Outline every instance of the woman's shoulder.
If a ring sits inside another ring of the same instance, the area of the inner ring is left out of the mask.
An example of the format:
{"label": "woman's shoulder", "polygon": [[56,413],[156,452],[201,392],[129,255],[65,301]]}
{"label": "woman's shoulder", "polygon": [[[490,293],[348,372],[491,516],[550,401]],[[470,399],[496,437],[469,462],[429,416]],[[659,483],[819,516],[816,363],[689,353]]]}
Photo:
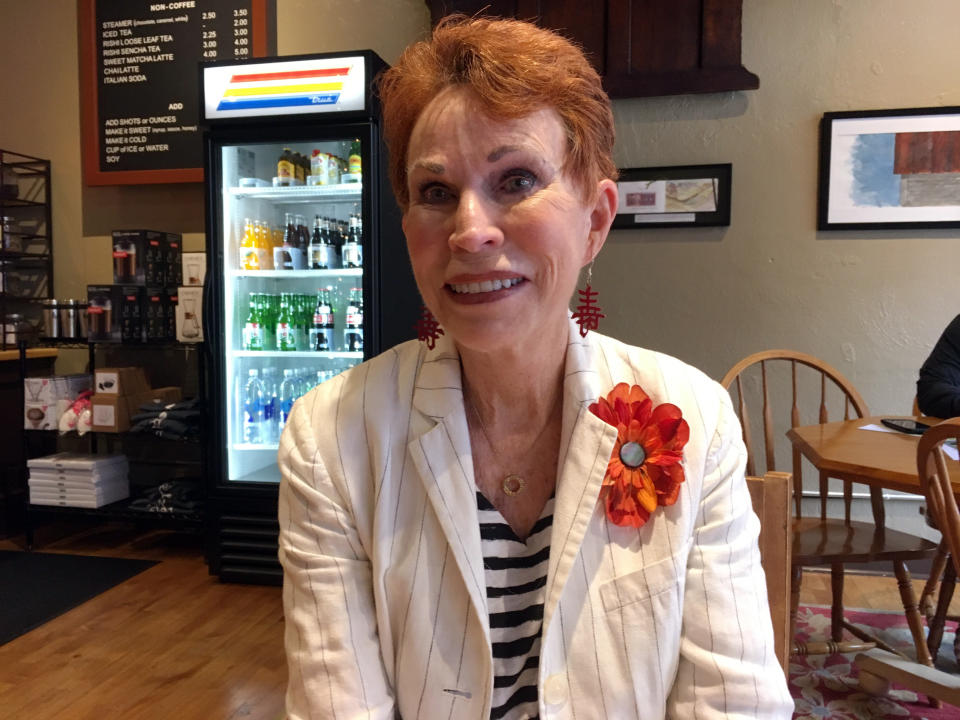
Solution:
{"label": "woman's shoulder", "polygon": [[596,342],[599,346],[605,361],[609,367],[611,376],[637,374],[650,380],[653,385],[672,385],[678,383],[685,383],[710,392],[722,389],[719,384],[700,369],[678,358],[662,352],[629,344],[611,337],[597,334]]}
{"label": "woman's shoulder", "polygon": [[729,395],[720,384],[698,368],[680,359],[662,352],[632,345],[616,339],[598,334],[595,341],[611,387],[621,382],[640,385],[656,404],[669,403],[679,406],[689,422],[701,422],[707,432],[713,426],[721,412],[721,406],[729,403]]}

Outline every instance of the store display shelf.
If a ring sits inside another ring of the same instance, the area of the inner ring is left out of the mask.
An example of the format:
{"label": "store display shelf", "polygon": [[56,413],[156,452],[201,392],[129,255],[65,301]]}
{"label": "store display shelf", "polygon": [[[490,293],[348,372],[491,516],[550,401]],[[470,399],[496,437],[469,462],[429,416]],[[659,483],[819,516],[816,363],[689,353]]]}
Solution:
{"label": "store display shelf", "polygon": [[250,443],[236,443],[232,446],[234,450],[245,451],[258,451],[271,450],[275,451],[279,449],[279,443],[262,443],[258,444]]}
{"label": "store display shelf", "polygon": [[0,201],[0,207],[6,210],[17,208],[46,208],[48,204],[44,202],[22,199],[16,198],[18,199],[9,199]]}
{"label": "store display shelf", "polygon": [[346,277],[361,277],[363,273],[363,268],[338,268],[334,269],[298,270],[229,270],[227,275],[231,277],[260,278],[289,278]]}
{"label": "store display shelf", "polygon": [[339,351],[326,352],[318,351],[267,351],[245,350],[235,350],[230,353],[235,357],[270,358],[339,358],[363,360],[364,355],[363,352]]}
{"label": "store display shelf", "polygon": [[15,302],[30,303],[35,303],[50,299],[46,295],[42,296],[32,297],[13,294],[12,293],[0,292],[0,300]]}
{"label": "store display shelf", "polygon": [[135,509],[130,507],[132,499],[128,498],[96,508],[89,508],[55,505],[29,504],[29,513],[34,514],[43,513],[81,515],[103,518],[118,519],[147,523],[154,522],[165,524],[179,524],[184,526],[201,527],[203,523],[202,513],[166,512],[153,512]]}
{"label": "store display shelf", "polygon": [[0,250],[0,260],[15,261],[23,261],[44,262],[52,260],[52,256],[48,253],[35,253],[6,250]]}
{"label": "store display shelf", "polygon": [[286,202],[315,202],[327,200],[332,202],[349,201],[360,201],[361,197],[362,187],[358,182],[349,184],[306,186],[282,187],[237,187],[229,188],[228,193],[233,197],[244,198],[274,200]]}

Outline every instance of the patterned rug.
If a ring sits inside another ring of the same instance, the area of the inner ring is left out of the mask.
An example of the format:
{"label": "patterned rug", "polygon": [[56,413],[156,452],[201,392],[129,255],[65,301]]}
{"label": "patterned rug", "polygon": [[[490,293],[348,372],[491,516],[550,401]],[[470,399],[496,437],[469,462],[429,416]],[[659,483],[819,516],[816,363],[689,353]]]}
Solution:
{"label": "patterned rug", "polygon": [[[943,720],[960,718],[960,708],[945,704],[939,710],[929,706],[926,696],[894,684],[888,697],[876,697],[861,691],[857,680],[858,668],[853,662],[854,654],[836,654],[827,656],[791,657],[789,686],[796,703],[794,720]],[[911,657],[915,657],[912,639],[903,613],[847,610],[847,619],[875,634],[886,643]],[[830,607],[803,605],[799,609],[797,633],[807,639],[827,639],[830,631]],[[948,621],[936,665],[939,669],[954,673],[960,672],[953,650],[956,623]]]}

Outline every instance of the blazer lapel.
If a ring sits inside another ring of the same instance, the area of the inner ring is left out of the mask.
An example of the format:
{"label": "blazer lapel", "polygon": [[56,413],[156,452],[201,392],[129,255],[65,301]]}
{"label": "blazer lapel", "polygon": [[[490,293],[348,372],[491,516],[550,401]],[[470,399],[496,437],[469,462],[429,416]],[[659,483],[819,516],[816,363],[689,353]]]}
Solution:
{"label": "blazer lapel", "polygon": [[589,338],[580,338],[576,324],[570,321],[570,336],[565,365],[563,425],[557,483],[547,587],[544,609],[544,633],[549,625],[592,518],[597,511],[597,504],[603,478],[618,431],[589,411],[589,405],[599,397],[603,380],[596,367],[596,350]]}
{"label": "blazer lapel", "polygon": [[485,579],[477,513],[476,486],[473,472],[472,455],[463,402],[459,356],[452,342],[442,336],[434,349],[425,353],[417,377],[413,398],[413,409],[420,413],[419,432],[416,427],[408,444],[408,451],[456,562],[479,622],[489,637],[489,621],[486,604]]}

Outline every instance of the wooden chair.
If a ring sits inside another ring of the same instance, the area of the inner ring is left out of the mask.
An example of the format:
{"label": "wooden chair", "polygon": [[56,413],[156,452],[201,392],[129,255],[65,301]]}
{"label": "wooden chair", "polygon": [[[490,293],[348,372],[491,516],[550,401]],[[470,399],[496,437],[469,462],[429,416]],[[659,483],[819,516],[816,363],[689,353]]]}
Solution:
{"label": "wooden chair", "polygon": [[[884,561],[892,563],[918,656],[926,665],[931,663],[924,636],[923,624],[906,561],[935,556],[937,544],[887,527],[881,489],[869,486],[872,522],[851,520],[853,482],[843,481],[843,518],[827,517],[829,474],[820,472],[818,494],[820,511],[818,516],[803,517],[802,457],[798,449],[791,447],[792,457],[794,511],[792,547],[791,618],[790,637],[794,638],[802,575],[804,566],[825,566],[831,569],[832,604],[830,641],[821,643],[793,643],[793,652],[797,654],[815,654],[859,651],[878,646],[894,651],[877,639],[845,620],[843,610],[844,568],[846,564]],[[813,356],[790,350],[768,350],[751,355],[738,362],[720,381],[731,392],[743,429],[743,437],[748,453],[747,475],[756,475],[764,462],[763,473],[777,469],[776,447],[789,427],[868,416],[867,406],[860,394],[840,372]],[[757,423],[763,437],[762,448],[754,445],[751,404],[756,412]],[[801,407],[811,405],[817,411],[813,417],[801,417]],[[863,642],[844,641],[844,629]],[[842,407],[842,415],[831,418],[830,408]],[[775,413],[774,405],[783,406],[780,414]]]}
{"label": "wooden chair", "polygon": [[[930,428],[921,438],[918,444],[917,459],[918,474],[932,520],[941,531],[951,559],[949,568],[951,580],[956,577],[960,564],[960,514],[954,489],[950,481],[947,462],[941,447],[948,441],[960,442],[960,417],[944,421]],[[889,687],[889,682],[894,681],[954,705],[960,706],[960,677],[906,661],[879,650],[873,650],[856,656],[861,684],[868,691],[883,694]],[[948,588],[951,594],[955,584],[945,576],[941,591],[941,602],[937,608],[945,614],[949,598],[944,603],[943,588]],[[931,626],[931,637],[935,632]]]}
{"label": "wooden chair", "polygon": [[789,473],[769,472],[763,477],[746,477],[754,511],[760,520],[761,526],[758,542],[766,579],[767,593],[774,633],[775,650],[784,672],[788,676],[791,643],[790,624],[790,568],[792,533],[790,529],[791,521],[790,499],[791,477]]}

